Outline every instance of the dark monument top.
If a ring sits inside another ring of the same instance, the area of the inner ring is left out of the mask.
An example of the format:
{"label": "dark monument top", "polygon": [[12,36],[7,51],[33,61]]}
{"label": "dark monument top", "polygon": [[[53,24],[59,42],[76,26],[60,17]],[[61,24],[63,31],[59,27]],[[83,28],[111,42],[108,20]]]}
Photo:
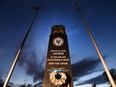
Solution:
{"label": "dark monument top", "polygon": [[61,34],[59,33],[64,34],[65,34],[65,27],[62,25],[54,25],[52,28],[52,32],[50,33],[55,34]]}

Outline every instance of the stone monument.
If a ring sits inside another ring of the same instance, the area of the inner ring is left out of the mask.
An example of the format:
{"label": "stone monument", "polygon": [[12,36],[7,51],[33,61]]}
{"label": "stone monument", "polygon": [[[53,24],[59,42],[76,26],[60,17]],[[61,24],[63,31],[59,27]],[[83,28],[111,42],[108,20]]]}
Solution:
{"label": "stone monument", "polygon": [[72,70],[70,60],[69,50],[68,46],[68,42],[66,33],[65,28],[63,25],[55,25],[52,27],[51,34],[49,40],[48,51],[47,56],[45,69],[43,81],[43,87],[73,87],[72,72]]}

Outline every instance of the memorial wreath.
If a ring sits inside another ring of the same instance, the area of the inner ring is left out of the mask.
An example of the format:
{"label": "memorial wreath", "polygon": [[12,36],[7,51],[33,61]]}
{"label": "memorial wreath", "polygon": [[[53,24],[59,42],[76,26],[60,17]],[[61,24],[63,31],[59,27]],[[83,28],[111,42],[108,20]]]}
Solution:
{"label": "memorial wreath", "polygon": [[50,79],[51,83],[52,83],[56,86],[60,86],[64,84],[65,84],[65,83],[67,79],[66,73],[64,72],[51,72],[50,75]]}

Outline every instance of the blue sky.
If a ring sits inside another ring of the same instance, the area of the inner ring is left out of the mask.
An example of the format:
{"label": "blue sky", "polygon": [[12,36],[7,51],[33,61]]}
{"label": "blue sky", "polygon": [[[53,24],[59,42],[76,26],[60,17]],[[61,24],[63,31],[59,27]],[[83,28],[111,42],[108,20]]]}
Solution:
{"label": "blue sky", "polygon": [[[49,36],[51,32],[51,27],[54,25],[64,25],[66,29],[66,33],[67,33],[72,66],[74,75],[74,82],[75,86],[81,83],[82,84],[91,84],[93,83],[102,84],[106,81],[102,80],[99,80],[102,78],[101,74],[102,74],[104,70],[97,54],[84,26],[79,14],[74,6],[74,4],[73,0],[14,0],[10,1],[6,0],[1,0],[0,3],[0,74],[2,79],[5,80],[15,56],[19,48],[24,36],[30,25],[32,20],[35,13],[35,11],[31,8],[35,5],[41,4],[41,7],[37,16],[36,20],[28,37],[18,62],[12,75],[10,82],[17,84],[25,83],[25,82],[29,83],[33,83],[33,81],[36,83],[42,79],[42,75],[45,65],[45,61],[47,53],[48,44],[49,38]],[[114,0],[78,0],[81,10],[86,21],[95,39],[106,62],[109,69],[114,68],[116,68],[116,62],[115,64],[116,58],[116,39],[115,41],[116,33],[116,10],[115,12],[116,6],[115,7],[116,1]]]}

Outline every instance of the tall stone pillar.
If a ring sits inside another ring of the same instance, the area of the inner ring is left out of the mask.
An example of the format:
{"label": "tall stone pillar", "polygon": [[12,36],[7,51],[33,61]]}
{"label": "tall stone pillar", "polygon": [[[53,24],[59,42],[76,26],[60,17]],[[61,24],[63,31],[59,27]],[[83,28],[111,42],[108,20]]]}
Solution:
{"label": "tall stone pillar", "polygon": [[47,56],[45,69],[43,81],[43,87],[73,87],[72,72],[72,70],[70,60],[69,50],[68,46],[68,42],[66,33],[65,28],[63,25],[55,25],[52,27],[51,34],[49,40],[48,51]]}

